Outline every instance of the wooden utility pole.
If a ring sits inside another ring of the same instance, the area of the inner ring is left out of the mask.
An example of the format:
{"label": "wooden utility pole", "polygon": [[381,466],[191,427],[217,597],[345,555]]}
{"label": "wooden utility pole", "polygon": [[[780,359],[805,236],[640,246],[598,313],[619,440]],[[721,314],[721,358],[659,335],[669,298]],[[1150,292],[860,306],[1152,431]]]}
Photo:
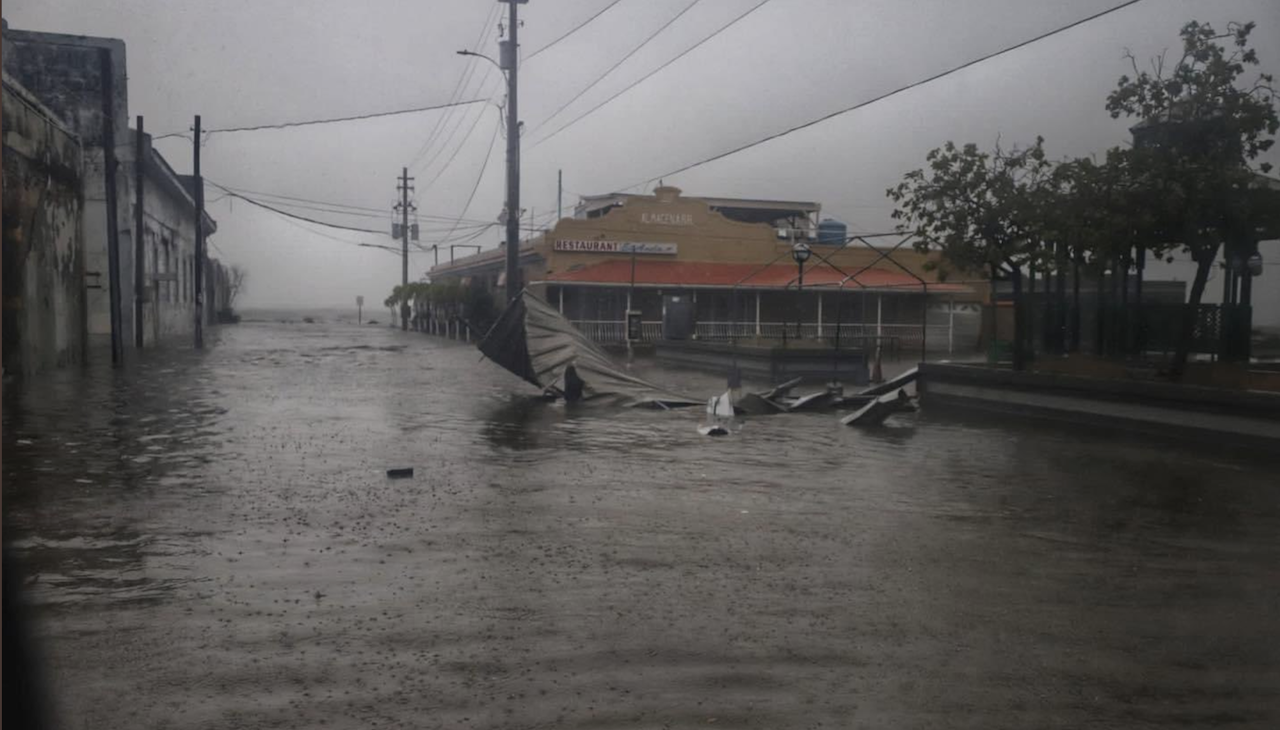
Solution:
{"label": "wooden utility pole", "polygon": [[518,111],[518,42],[519,22],[517,8],[529,0],[498,0],[509,4],[508,27],[508,38],[501,43],[500,66],[507,76],[507,192],[506,225],[506,289],[508,301],[512,301],[522,290],[521,274],[519,266],[520,189],[520,129]]}
{"label": "wooden utility pole", "polygon": [[401,193],[400,207],[402,216],[401,230],[402,244],[402,296],[407,298],[402,300],[400,309],[402,330],[407,331],[409,318],[409,305],[407,300],[408,272],[408,249],[410,232],[408,223],[409,203],[409,194],[412,188],[409,183],[416,178],[409,177],[407,173],[407,167],[403,167],[397,190]]}
{"label": "wooden utility pole", "polygon": [[200,161],[201,129],[201,115],[195,115],[194,120],[193,153],[193,196],[196,208],[195,215],[195,304],[194,343],[196,349],[203,349],[204,345],[203,333],[204,317],[204,260],[205,256],[203,220],[204,212],[203,182]]}
{"label": "wooden utility pole", "polygon": [[119,246],[117,175],[118,165],[116,150],[114,73],[110,50],[102,48],[100,58],[102,78],[103,101],[102,144],[104,156],[109,282],[109,314],[111,334],[111,350],[113,367],[124,365],[123,346],[123,321],[121,309],[122,292],[121,269]]}
{"label": "wooden utility pole", "polygon": [[135,165],[134,253],[134,322],[135,346],[139,349],[144,348],[144,318],[146,297],[145,274],[144,199],[144,172],[146,156],[144,126],[144,118],[140,114],[136,119]]}

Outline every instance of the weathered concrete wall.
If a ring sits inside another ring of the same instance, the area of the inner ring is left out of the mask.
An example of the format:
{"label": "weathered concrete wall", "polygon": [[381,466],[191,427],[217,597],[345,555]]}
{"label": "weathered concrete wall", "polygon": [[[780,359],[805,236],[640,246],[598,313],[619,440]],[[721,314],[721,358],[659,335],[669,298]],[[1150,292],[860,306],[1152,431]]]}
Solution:
{"label": "weathered concrete wall", "polygon": [[83,361],[86,343],[85,288],[83,241],[82,154],[77,137],[16,82],[5,75],[2,100],[3,118],[3,361],[6,374],[32,375],[46,369]]}
{"label": "weathered concrete wall", "polygon": [[230,305],[229,297],[230,281],[229,270],[222,263],[215,259],[207,259],[205,270],[206,281],[204,293],[205,311],[205,324],[216,324],[218,312],[228,309]]}
{"label": "weathered concrete wall", "polygon": [[[181,176],[177,175],[160,154],[151,149],[148,144],[145,155],[144,178],[143,264],[146,295],[143,305],[144,321],[144,346],[170,344],[191,345],[195,319],[195,203]],[[216,230],[211,220],[206,216],[206,239]]]}
{"label": "weathered concrete wall", "polygon": [[[3,69],[72,129],[81,138],[84,175],[84,262],[91,282],[96,279],[100,288],[90,288],[87,295],[88,329],[93,341],[104,342],[110,336],[107,193],[104,145],[113,142],[120,163],[115,174],[117,197],[116,208],[119,245],[122,339],[127,349],[133,343],[131,304],[133,300],[132,187],[126,163],[132,158],[129,139],[125,45],[122,40],[6,29],[3,34]],[[104,140],[104,111],[110,100],[115,140]]]}

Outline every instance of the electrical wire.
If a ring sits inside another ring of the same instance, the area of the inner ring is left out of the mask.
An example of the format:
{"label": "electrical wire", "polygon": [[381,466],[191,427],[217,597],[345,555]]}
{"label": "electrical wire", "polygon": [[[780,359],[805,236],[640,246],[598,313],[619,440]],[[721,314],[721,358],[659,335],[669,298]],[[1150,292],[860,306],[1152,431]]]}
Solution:
{"label": "electrical wire", "polygon": [[[457,123],[442,137],[443,141],[431,156],[417,168],[425,176],[435,162],[440,158],[453,142],[459,129],[466,123],[466,114],[458,114]],[[447,169],[471,135],[485,111],[482,107],[475,117],[471,120],[471,124],[462,140],[453,150],[448,159],[432,179],[432,183]],[[477,92],[483,91],[486,98],[490,98],[497,89],[483,86],[493,77],[486,76],[482,81],[482,87],[477,87]],[[497,87],[501,87],[501,76],[500,75]],[[500,109],[496,103],[493,103],[494,108]]]}
{"label": "electrical wire", "polygon": [[494,148],[498,135],[498,131],[501,125],[499,123],[495,123],[493,132],[490,143],[476,179],[465,204],[454,227],[449,232],[446,237],[453,235],[459,223],[468,211],[485,173]]}
{"label": "electrical wire", "polygon": [[381,235],[388,235],[386,231],[360,228],[327,222],[288,212],[249,197],[237,193],[205,178],[205,182],[218,188],[231,197],[236,198],[286,217],[332,228]]}
{"label": "electrical wire", "polygon": [[640,186],[693,169],[747,150],[842,115],[862,108],[948,76],[975,65],[1033,44],[1134,5],[1143,0],[1128,0],[1112,7],[1018,43],[984,55],[921,80],[910,83],[870,99],[821,116],[801,124],[676,169],[623,188],[627,189]]}
{"label": "electrical wire", "polygon": [[751,14],[771,0],[761,0],[758,3],[720,27],[715,31],[647,74],[567,123],[558,128],[553,132],[532,143],[529,148],[530,151],[583,119],[624,94],[631,89],[653,76],[728,29]]}
{"label": "electrical wire", "polygon": [[[466,144],[478,126],[482,114],[477,116],[459,144],[445,163],[426,184],[423,188],[423,192],[429,189],[443,174],[449,167]],[[498,129],[500,125],[495,125],[495,138]]]}
{"label": "electrical wire", "polygon": [[678,20],[702,1],[700,0],[693,0],[689,4],[650,35],[638,45],[611,66],[602,74],[562,105],[553,113],[537,125],[530,133],[535,133],[547,123],[556,117],[598,84]]}
{"label": "electrical wire", "polygon": [[[256,206],[275,213],[287,219],[296,220],[336,229],[373,234],[381,236],[390,236],[385,230],[376,230],[359,228],[326,222],[288,212],[229,190],[224,187],[206,179],[208,183],[224,191],[227,197],[237,198]],[[445,238],[428,241],[436,245],[447,244],[456,240],[472,240],[492,228],[500,224],[495,222],[485,225],[478,230],[459,239]],[[432,250],[415,241],[411,241],[412,245],[424,253]],[[341,240],[316,231],[309,232],[336,240]],[[375,244],[358,244],[355,245],[383,248]],[[343,242],[354,243],[347,240]]]}
{"label": "electrical wire", "polygon": [[[446,109],[484,102],[484,98],[435,105],[341,117],[327,118],[270,124],[202,130],[202,135],[206,136],[219,133],[228,133],[288,128],[362,120],[399,115]],[[189,135],[179,132],[152,137],[152,141],[173,137],[185,137],[189,139]]]}
{"label": "electrical wire", "polygon": [[[289,201],[295,201],[333,208],[367,211],[380,217],[387,215],[388,209],[367,207],[292,196],[282,194],[251,190],[243,188],[223,185],[206,178],[206,181],[222,189],[230,190],[240,194],[256,196],[262,198],[277,198]],[[417,214],[419,218],[423,218],[443,223],[451,223],[458,219],[451,216],[437,216],[426,214]],[[488,221],[473,219],[463,219],[464,223],[487,224]],[[278,205],[287,205],[282,202],[268,201]],[[340,211],[334,209],[335,213]]]}
{"label": "electrical wire", "polygon": [[521,62],[526,62],[559,43],[575,33],[618,4],[622,0],[613,0],[609,4],[554,40],[532,52],[523,58]]}
{"label": "electrical wire", "polygon": [[[446,121],[452,119],[453,112],[451,108],[445,115],[438,117],[427,139],[411,159],[409,167],[417,169],[416,164],[426,153],[429,148],[436,140]],[[459,75],[458,81],[451,93],[450,101],[456,101],[460,96],[474,71],[478,59],[474,57],[468,57],[467,61]],[[495,4],[491,9],[472,46],[478,48],[490,26],[496,21],[501,9],[501,5]]]}

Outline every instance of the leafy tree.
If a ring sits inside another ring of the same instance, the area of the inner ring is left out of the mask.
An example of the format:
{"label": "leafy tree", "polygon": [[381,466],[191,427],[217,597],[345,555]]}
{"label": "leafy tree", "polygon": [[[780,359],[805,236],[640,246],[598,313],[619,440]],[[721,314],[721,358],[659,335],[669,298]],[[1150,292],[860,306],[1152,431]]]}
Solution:
{"label": "leafy tree", "polygon": [[[1139,70],[1136,59],[1129,53],[1134,75],[1123,75],[1105,105],[1113,119],[1123,115],[1143,120],[1134,128],[1135,148],[1132,160],[1149,193],[1158,190],[1163,199],[1155,210],[1157,221],[1151,228],[1184,249],[1197,264],[1171,373],[1177,377],[1183,371],[1190,347],[1196,312],[1220,246],[1257,246],[1253,239],[1258,225],[1277,203],[1261,184],[1258,173],[1270,172],[1271,165],[1256,159],[1272,147],[1279,125],[1271,74],[1259,74],[1252,84],[1241,82],[1248,68],[1259,64],[1257,53],[1247,43],[1255,24],[1229,24],[1225,33],[1217,33],[1211,25],[1192,21],[1181,28],[1182,57],[1170,67],[1164,54],[1152,60],[1150,70]],[[1234,49],[1225,48],[1221,41],[1226,39]]]}
{"label": "leafy tree", "polygon": [[1015,333],[1012,351],[1015,370],[1023,368],[1027,320],[1023,308],[1023,272],[1030,267],[1042,268],[1051,260],[1043,244],[1044,224],[1044,186],[1049,182],[1052,166],[1045,156],[1042,137],[1031,146],[1006,152],[998,147],[991,153],[983,152],[973,143],[958,147],[951,141],[927,154],[928,168],[908,172],[901,183],[886,192],[896,205],[893,218],[899,221],[897,230],[914,235],[914,247],[922,253],[939,252],[942,260],[925,266],[951,266],[962,270],[987,272],[992,282],[1006,278],[1013,283]]}

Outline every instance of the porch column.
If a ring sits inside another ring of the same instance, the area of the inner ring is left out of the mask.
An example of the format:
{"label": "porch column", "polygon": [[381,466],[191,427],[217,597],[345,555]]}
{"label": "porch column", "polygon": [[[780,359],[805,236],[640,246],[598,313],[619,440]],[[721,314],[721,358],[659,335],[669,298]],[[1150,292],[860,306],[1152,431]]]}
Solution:
{"label": "porch column", "polygon": [[953,354],[954,338],[954,297],[950,297],[948,301],[949,316],[948,329],[948,354]]}
{"label": "porch column", "polygon": [[817,337],[821,338],[823,334],[823,299],[820,291],[817,295],[818,300],[817,315]]}
{"label": "porch column", "polygon": [[757,337],[761,336],[761,322],[760,318],[761,312],[761,294],[758,290],[755,295],[755,334]]}
{"label": "porch column", "polygon": [[878,340],[877,344],[879,344],[879,339],[882,335],[882,316],[883,294],[881,293],[877,295],[877,309],[876,332]]}

